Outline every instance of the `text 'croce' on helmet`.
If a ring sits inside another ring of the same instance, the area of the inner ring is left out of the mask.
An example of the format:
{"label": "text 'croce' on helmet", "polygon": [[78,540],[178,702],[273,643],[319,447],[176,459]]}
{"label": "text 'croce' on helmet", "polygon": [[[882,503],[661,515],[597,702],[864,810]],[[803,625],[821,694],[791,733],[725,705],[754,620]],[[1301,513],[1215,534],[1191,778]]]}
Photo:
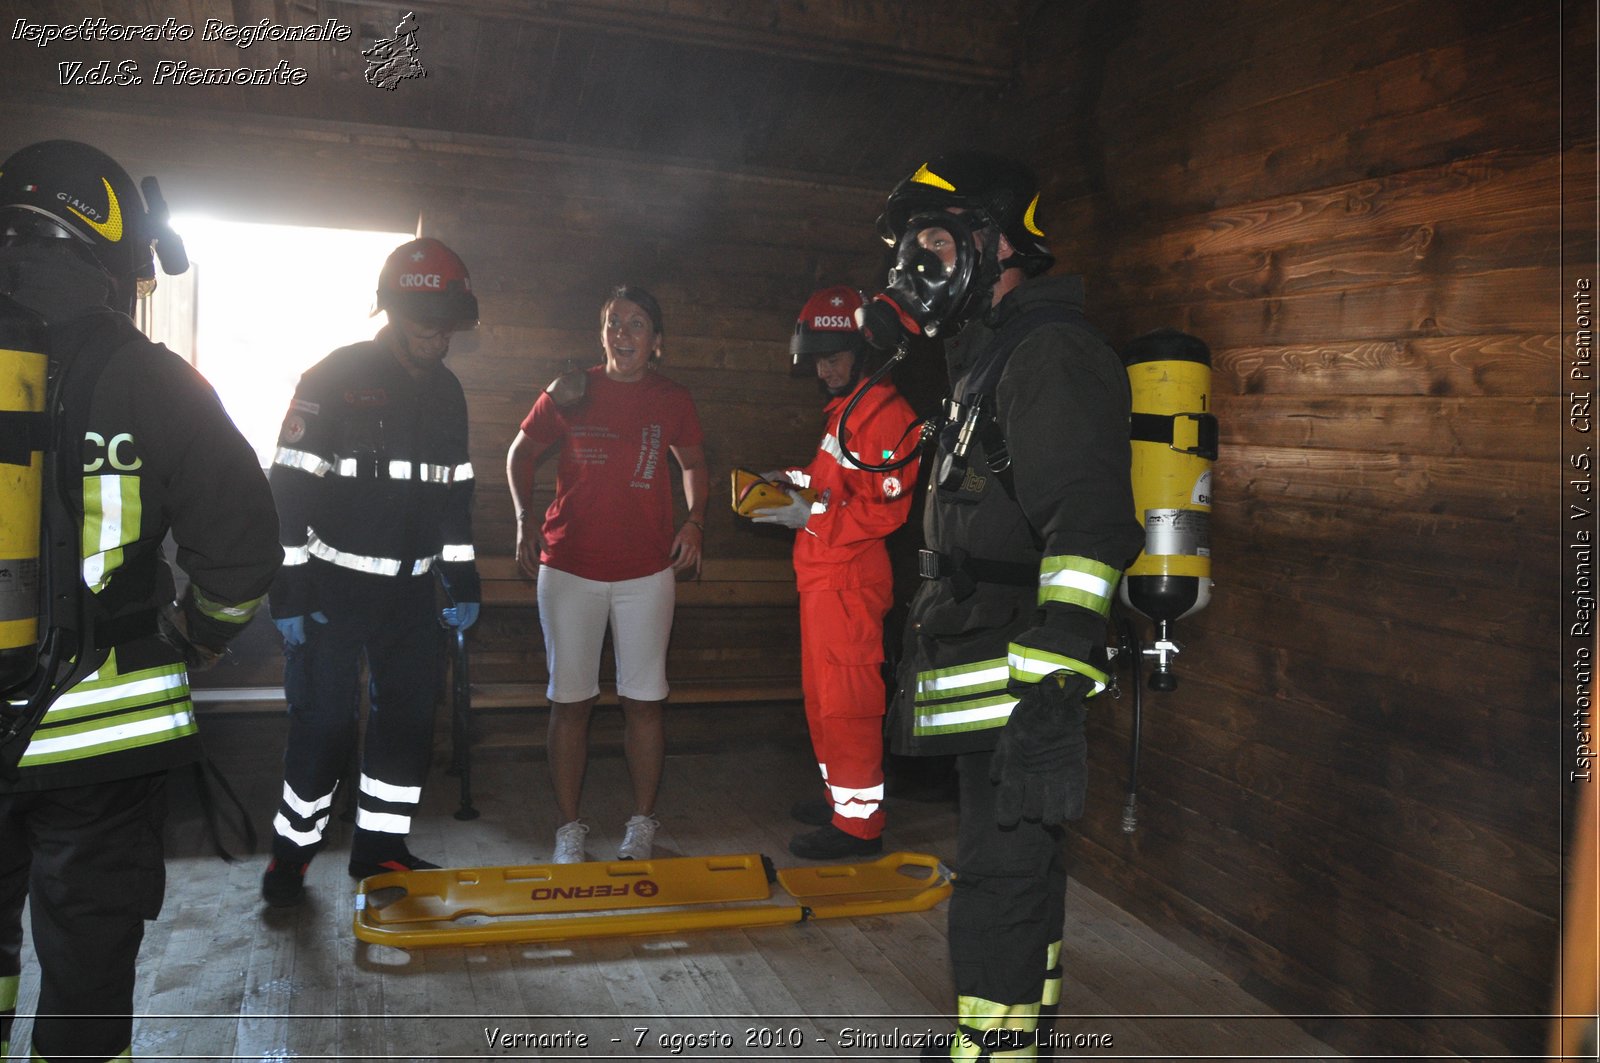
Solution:
{"label": "text 'croce' on helmet", "polygon": [[877,224],[879,235],[892,247],[900,241],[910,217],[930,211],[945,211],[954,208],[977,213],[1004,233],[1015,254],[999,264],[1003,268],[1018,266],[1030,277],[1047,271],[1055,261],[1035,216],[1041,191],[1033,171],[1015,162],[986,152],[958,151],[933,156],[895,187]]}
{"label": "text 'croce' on helmet", "polygon": [[131,301],[138,285],[154,280],[154,257],[159,256],[164,272],[180,274],[189,266],[181,242],[167,224],[167,209],[154,178],[148,177],[139,188],[124,168],[99,149],[69,139],[34,143],[15,152],[0,167],[0,240],[8,242],[66,239],[83,249],[115,280],[119,291]]}
{"label": "text 'croce' on helmet", "polygon": [[376,308],[423,325],[461,330],[474,328],[478,322],[479,311],[466,266],[459,256],[438,239],[423,237],[402,245],[389,255],[381,270],[376,296]]}

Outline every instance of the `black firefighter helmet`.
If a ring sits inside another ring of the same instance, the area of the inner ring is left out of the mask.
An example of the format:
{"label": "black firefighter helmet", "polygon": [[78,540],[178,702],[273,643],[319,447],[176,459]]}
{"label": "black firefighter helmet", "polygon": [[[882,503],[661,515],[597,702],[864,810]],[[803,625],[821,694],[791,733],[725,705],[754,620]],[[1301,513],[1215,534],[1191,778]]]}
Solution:
{"label": "black firefighter helmet", "polygon": [[124,168],[107,154],[87,144],[69,140],[49,140],[23,147],[0,164],[0,243],[63,238],[85,252],[115,280],[119,292],[131,302],[137,289],[154,281],[154,258],[159,257],[165,273],[182,273],[189,265],[180,240],[168,225],[166,205],[154,178],[147,177],[140,188]]}
{"label": "black firefighter helmet", "polygon": [[1039,182],[1029,168],[1003,157],[980,151],[959,151],[940,154],[927,160],[894,188],[877,223],[878,233],[891,247],[899,242],[912,215],[957,209],[980,213],[1003,233],[1014,250],[1014,257],[1000,263],[1001,267],[1020,266],[1029,277],[1044,273],[1055,261],[1035,216],[1040,198]]}

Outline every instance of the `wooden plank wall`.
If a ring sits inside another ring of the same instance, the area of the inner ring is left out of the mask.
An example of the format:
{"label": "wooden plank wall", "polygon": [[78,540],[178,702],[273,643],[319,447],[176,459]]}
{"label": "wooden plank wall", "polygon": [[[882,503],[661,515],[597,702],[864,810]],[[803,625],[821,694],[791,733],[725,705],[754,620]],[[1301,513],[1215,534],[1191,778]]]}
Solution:
{"label": "wooden plank wall", "polygon": [[[1082,875],[1157,925],[1194,934],[1234,975],[1285,1011],[1309,1014],[1311,1031],[1350,1052],[1538,1053],[1539,1024],[1494,1017],[1547,1010],[1559,895],[1561,824],[1557,653],[1561,402],[1562,252],[1577,254],[1582,234],[1562,231],[1562,173],[1594,173],[1593,126],[1567,137],[1557,121],[1559,60],[1592,70],[1592,5],[1251,0],[1217,4],[1092,4],[1040,13],[1012,138],[1018,151],[1043,142],[1056,205],[1045,214],[1067,267],[1088,274],[1092,315],[1122,340],[1163,325],[1189,330],[1211,344],[1223,451],[1215,470],[1214,599],[1206,613],[1179,624],[1181,688],[1146,699],[1141,826],[1130,836],[1118,830],[1127,706],[1097,716],[1094,803],[1084,824]],[[1593,204],[1575,204],[1568,218],[1593,218]]]}
{"label": "wooden plank wall", "polygon": [[[477,547],[496,604],[474,635],[477,681],[525,684],[521,704],[542,704],[543,654],[535,622],[531,585],[517,578],[509,561],[515,535],[504,477],[505,451],[538,392],[569,362],[598,363],[600,305],[613,284],[643,284],[661,298],[667,329],[663,372],[691,388],[705,429],[711,486],[703,582],[683,585],[670,678],[690,686],[759,674],[784,694],[798,696],[798,650],[788,533],[738,522],[727,505],[729,468],[738,463],[765,469],[810,456],[821,428],[821,403],[813,382],[789,377],[788,337],[805,295],[823,283],[869,283],[882,255],[871,228],[883,191],[856,185],[733,175],[626,156],[554,151],[498,138],[447,137],[274,118],[207,118],[168,112],[118,113],[34,102],[10,117],[8,144],[62,134],[101,145],[137,174],[158,173],[171,203],[255,220],[416,227],[451,244],[468,263],[481,304],[481,328],[457,338],[448,362],[463,382],[471,410],[471,455],[480,480],[475,505]],[[269,629],[246,641],[239,663],[202,680],[213,685],[273,684],[281,675]],[[269,297],[282,312],[293,312],[291,285]],[[541,469],[542,502],[553,485],[554,460]],[[306,343],[320,351],[327,341],[307,335]]]}
{"label": "wooden plank wall", "polygon": [[[1147,702],[1140,830],[1119,831],[1125,710],[1097,715],[1092,804],[1084,825],[1080,875],[1155,926],[1193,943],[1252,992],[1305,1020],[1318,1037],[1354,1053],[1536,1054],[1540,1030],[1508,1016],[1545,1010],[1554,958],[1560,847],[1557,615],[1562,254],[1577,244],[1562,228],[1562,172],[1594,170],[1593,126],[1571,135],[1555,119],[1559,64],[1593,64],[1594,9],[1574,2],[1251,0],[1180,4],[1094,2],[1028,5],[1028,56],[994,120],[992,145],[1034,159],[1050,187],[1042,214],[1066,268],[1089,275],[1092,314],[1119,340],[1165,324],[1193,331],[1213,346],[1224,451],[1216,470],[1215,601],[1181,629],[1180,689]],[[869,282],[881,264],[870,226],[885,189],[878,181],[797,178],[596,146],[554,148],[470,123],[455,132],[400,128],[401,117],[340,120],[338,99],[234,115],[157,99],[22,92],[7,99],[6,145],[62,134],[91,141],[163,181],[173,202],[305,222],[415,226],[458,247],[475,273],[485,325],[451,355],[472,401],[480,550],[504,576],[512,529],[498,471],[520,415],[564,360],[596,355],[599,300],[621,280],[654,287],[667,308],[667,372],[693,389],[706,425],[715,488],[734,462],[764,467],[810,453],[819,419],[812,385],[786,378],[786,340],[798,302],[818,283]],[[681,612],[673,660],[697,676],[798,674],[793,611],[783,599],[788,537],[740,526],[713,504],[706,580]],[[490,613],[477,636],[481,680],[529,683],[541,665],[525,589],[506,579],[496,593],[521,603]],[[911,131],[921,110],[862,95]]]}

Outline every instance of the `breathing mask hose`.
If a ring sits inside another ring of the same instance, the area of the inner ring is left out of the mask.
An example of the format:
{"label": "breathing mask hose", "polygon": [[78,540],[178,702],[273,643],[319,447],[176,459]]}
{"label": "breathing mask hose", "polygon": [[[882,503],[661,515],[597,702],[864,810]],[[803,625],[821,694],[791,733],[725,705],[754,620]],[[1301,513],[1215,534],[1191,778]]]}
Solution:
{"label": "breathing mask hose", "polygon": [[1142,649],[1131,621],[1125,618],[1120,623],[1121,642],[1131,667],[1132,713],[1131,717],[1127,791],[1122,817],[1121,828],[1124,833],[1133,833],[1137,826],[1137,792],[1142,730]]}
{"label": "breathing mask hose", "polygon": [[907,456],[882,464],[872,464],[860,461],[843,442],[849,438],[847,425],[848,419],[858,403],[906,354],[906,345],[902,342],[879,369],[875,371],[850,399],[840,415],[838,434],[841,452],[850,465],[869,473],[885,473],[897,470],[916,460],[921,449],[934,435],[936,428],[929,419],[915,423],[912,427],[921,429],[918,443]]}

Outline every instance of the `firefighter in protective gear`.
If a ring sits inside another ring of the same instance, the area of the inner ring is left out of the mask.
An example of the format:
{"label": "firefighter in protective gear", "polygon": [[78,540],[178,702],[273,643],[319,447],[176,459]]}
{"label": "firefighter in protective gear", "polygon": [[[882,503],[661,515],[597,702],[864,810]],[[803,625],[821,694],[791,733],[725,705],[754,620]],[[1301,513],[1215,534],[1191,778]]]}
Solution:
{"label": "firefighter in protective gear", "polygon": [[[808,724],[824,788],[824,798],[798,802],[793,815],[817,829],[794,836],[788,848],[798,857],[823,860],[872,855],[882,850],[884,780],[882,734],[886,695],[882,673],[884,618],[893,600],[893,579],[884,539],[907,520],[917,461],[889,473],[866,472],[849,463],[843,452],[849,449],[871,464],[883,464],[916,448],[916,415],[887,378],[868,387],[872,355],[858,331],[855,315],[862,305],[861,294],[848,287],[831,287],[813,293],[801,311],[791,344],[795,375],[814,373],[827,397],[825,431],[812,462],[767,476],[814,492],[818,500],[810,505],[795,494],[786,506],[758,511],[752,520],[795,528],[794,562],[800,601],[803,691]],[[841,438],[839,418],[853,396],[865,389],[849,418],[849,438]]]}
{"label": "firefighter in protective gear", "polygon": [[967,291],[927,300],[892,299],[911,321],[905,331],[958,337],[945,348],[952,392],[928,487],[919,591],[911,605],[890,730],[896,753],[958,756],[961,815],[949,931],[960,1035],[948,1051],[953,1059],[1035,1059],[1038,1016],[1059,999],[1066,864],[1062,823],[1081,814],[1086,776],[1085,713],[1107,679],[1098,661],[1115,584],[1144,541],[1130,496],[1129,383],[1119,359],[1084,318],[1080,278],[1041,276],[1053,261],[1037,221],[1038,185],[1025,168],[985,154],[962,152],[932,158],[893,190],[881,225],[900,246],[900,261],[953,270],[964,253],[979,263],[966,277]]}
{"label": "firefighter in protective gear", "polygon": [[[0,168],[0,291],[47,323],[50,399],[44,469],[44,636],[39,669],[19,687],[3,692],[6,723],[20,732],[0,747],[0,1055],[6,1056],[18,986],[23,906],[27,900],[41,986],[29,1059],[128,1059],[136,961],[145,921],[157,917],[164,893],[163,831],[166,772],[201,759],[186,663],[214,660],[257,610],[280,564],[271,494],[257,461],[209,386],[184,360],[140,334],[128,316],[140,287],[153,282],[152,241],[164,240],[163,266],[182,260],[174,237],[123,168],[99,150],[77,142],[49,140],[17,151]],[[180,598],[162,550],[169,531],[189,582]]]}
{"label": "firefighter in protective gear", "polygon": [[[357,740],[359,659],[366,655],[371,707],[361,759],[349,872],[358,879],[387,870],[435,867],[411,854],[406,841],[429,766],[439,650],[439,622],[465,630],[475,621],[481,597],[469,516],[474,482],[468,451],[467,407],[459,381],[443,364],[453,331],[476,326],[479,309],[461,258],[437,239],[421,238],[395,249],[381,270],[376,303],[389,320],[373,340],[338,349],[302,376],[282,426],[269,480],[278,505],[284,564],[269,598],[285,644],[285,689],[290,715],[283,791],[274,821],[273,859],[263,877],[263,897],[271,906],[288,907],[302,900],[306,868],[323,841],[339,781]],[[449,603],[435,620],[435,573]]]}

